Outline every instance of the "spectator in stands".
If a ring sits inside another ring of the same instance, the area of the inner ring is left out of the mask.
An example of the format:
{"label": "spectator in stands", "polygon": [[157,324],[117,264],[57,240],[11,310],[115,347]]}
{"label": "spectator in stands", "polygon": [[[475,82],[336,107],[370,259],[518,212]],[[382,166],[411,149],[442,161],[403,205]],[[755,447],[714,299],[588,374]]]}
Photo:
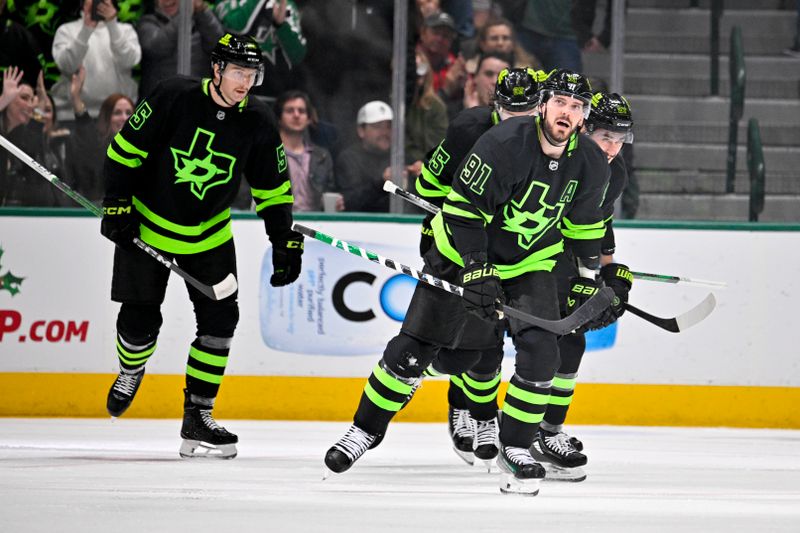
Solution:
{"label": "spectator in stands", "polygon": [[295,67],[302,62],[306,54],[306,40],[302,33],[300,11],[294,0],[252,0],[245,2],[238,0],[222,0],[215,3],[215,12],[227,30],[236,33],[252,35],[260,44],[265,61],[265,74],[263,84],[252,89],[251,94],[273,98],[289,89],[295,89],[301,87],[301,78]]}
{"label": "spectator in stands", "polygon": [[[24,152],[37,161],[43,161],[45,152],[43,126],[41,122],[32,120],[38,100],[33,87],[23,77],[23,72],[16,67],[12,66],[3,72],[3,91],[0,97],[0,133]],[[59,205],[59,199],[53,186],[5,150],[0,150],[0,200],[0,206],[32,206],[51,207]],[[43,87],[42,75],[40,70],[38,86]]]}
{"label": "spectator in stands", "polygon": [[[0,4],[5,4],[10,18],[25,27],[35,41],[37,53],[41,53],[39,60],[45,72],[45,85],[49,88],[59,80],[59,72],[52,56],[52,47],[55,31],[63,23],[74,14],[74,6],[66,7],[74,2],[58,2],[51,0],[14,0],[10,2],[0,0]],[[19,61],[16,65],[22,65]],[[31,69],[30,73],[35,74]]]}
{"label": "spectator in stands", "polygon": [[391,125],[394,117],[391,107],[383,101],[370,101],[360,108],[357,115],[357,133],[361,141],[343,150],[339,155],[335,167],[335,176],[342,198],[336,210],[380,212],[389,212],[389,195],[383,191],[383,182],[391,179],[390,157],[391,137]]}
{"label": "spectator in stands", "polygon": [[433,87],[437,94],[446,105],[450,119],[461,110],[464,85],[467,78],[466,62],[462,55],[456,56],[453,50],[457,34],[452,17],[446,13],[441,12],[426,18],[421,29],[418,47],[426,56],[432,68],[433,74]]}
{"label": "spectator in stands", "polygon": [[418,8],[419,13],[423,20],[430,16],[435,15],[441,11],[441,6],[439,0],[416,0],[417,10]]}
{"label": "spectator in stands", "polygon": [[447,110],[444,103],[435,93],[433,89],[433,77],[430,66],[425,55],[421,52],[416,53],[416,84],[412,102],[406,113],[405,155],[410,164],[406,169],[410,175],[416,176],[420,172],[423,160],[427,152],[432,146],[436,146],[445,136],[448,125]]}
{"label": "spectator in stands", "polygon": [[34,36],[21,24],[13,19],[6,6],[6,0],[0,0],[0,71],[5,71],[13,65],[20,71],[24,72],[24,79],[32,88],[35,84],[38,74],[42,67],[40,59],[40,49]]}
{"label": "spectator in stands", "polygon": [[294,200],[293,211],[322,211],[322,193],[334,190],[333,167],[332,157],[328,151],[312,142],[309,135],[309,128],[315,121],[315,112],[307,94],[298,90],[290,90],[279,96],[276,105],[276,113],[278,117],[280,134],[288,162],[289,172]]}
{"label": "spectator in stands", "polygon": [[469,77],[465,85],[463,103],[463,108],[467,109],[472,107],[489,105],[493,95],[498,75],[504,69],[512,67],[511,57],[498,52],[488,52],[483,54],[479,57],[475,73]]}
{"label": "spectator in stands", "polygon": [[473,6],[471,0],[441,0],[441,7],[442,11],[450,15],[453,19],[455,24],[455,28],[457,32],[462,39],[470,39],[474,37],[475,33],[475,28],[473,22]]}
{"label": "spectator in stands", "polygon": [[75,127],[69,142],[67,152],[67,175],[73,188],[94,202],[101,202],[104,196],[103,169],[106,150],[113,136],[120,131],[134,110],[134,102],[128,97],[117,92],[107,97],[101,104],[98,117],[96,121],[90,117],[81,98],[82,88],[86,75],[85,69],[81,68],[78,73],[72,76],[70,90],[75,119]]}
{"label": "spectator in stands", "polygon": [[[139,21],[136,28],[142,49],[142,75],[139,93],[143,98],[148,96],[159,82],[177,74],[179,17],[180,0],[156,0],[154,13],[144,15]],[[216,43],[224,32],[221,24],[203,0],[192,0],[191,56],[190,75],[197,77],[211,77],[210,55]]]}
{"label": "spectator in stands", "polygon": [[515,29],[518,40],[526,52],[533,55],[540,63],[542,70],[549,71],[555,68],[563,68],[582,73],[582,62],[581,53],[571,21],[570,9],[566,9],[567,0],[527,0],[522,18],[513,20],[519,20]]}
{"label": "spectator in stands", "polygon": [[104,0],[98,5],[96,13],[100,20],[93,20],[92,0],[84,0],[80,19],[62,25],[57,29],[53,44],[53,55],[56,63],[63,75],[53,89],[53,94],[59,116],[65,117],[71,114],[70,94],[71,74],[77,72],[82,65],[86,70],[86,81],[82,90],[81,97],[91,117],[97,117],[102,103],[109,94],[122,93],[135,101],[137,97],[137,85],[131,74],[131,68],[141,60],[141,48],[133,25],[117,22],[117,10],[111,0]]}

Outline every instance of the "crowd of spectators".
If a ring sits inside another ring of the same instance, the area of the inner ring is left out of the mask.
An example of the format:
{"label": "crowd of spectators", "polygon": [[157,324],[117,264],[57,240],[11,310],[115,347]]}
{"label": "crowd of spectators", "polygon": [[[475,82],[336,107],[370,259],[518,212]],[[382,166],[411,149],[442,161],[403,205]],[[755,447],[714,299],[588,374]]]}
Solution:
{"label": "crowd of spectators", "polygon": [[[225,31],[250,34],[260,43],[266,66],[265,82],[252,93],[273,108],[287,155],[297,211],[321,211],[324,193],[339,192],[334,208],[340,211],[388,211],[388,196],[382,190],[383,181],[390,178],[391,125],[397,111],[390,108],[394,4],[393,0],[216,0],[191,0],[190,76],[210,76],[210,51]],[[159,82],[177,73],[180,0],[77,0],[57,2],[46,0],[0,0],[0,69],[4,74],[0,99],[0,132],[90,200],[100,203],[103,195],[102,167],[108,142]],[[593,0],[572,0],[572,12],[563,10],[563,0],[410,0],[409,5],[405,115],[405,176],[414,179],[428,151],[442,139],[452,118],[464,108],[489,105],[498,73],[509,66],[564,67],[580,71],[580,54],[607,46],[607,33],[597,36],[590,33],[595,8]],[[70,206],[72,202],[8,154],[0,149],[0,206]],[[236,205],[247,210],[251,205],[244,189]]]}

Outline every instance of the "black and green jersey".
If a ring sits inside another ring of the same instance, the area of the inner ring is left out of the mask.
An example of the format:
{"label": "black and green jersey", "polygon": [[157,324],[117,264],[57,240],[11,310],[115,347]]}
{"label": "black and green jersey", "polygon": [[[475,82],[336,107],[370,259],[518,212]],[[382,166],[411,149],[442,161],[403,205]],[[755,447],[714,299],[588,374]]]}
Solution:
{"label": "black and green jersey", "polygon": [[478,139],[494,125],[500,121],[496,112],[487,106],[480,106],[467,109],[462,111],[450,122],[445,137],[438,146],[430,151],[426,156],[426,160],[416,181],[416,188],[417,194],[440,208],[451,189],[453,178],[461,162]]}
{"label": "black and green jersey", "polygon": [[220,107],[211,99],[210,79],[172,78],[161,83],[147,99],[141,102],[120,133],[114,137],[108,148],[104,169],[107,198],[131,198],[141,221],[141,239],[156,248],[174,254],[194,254],[214,248],[231,239],[230,207],[239,189],[241,176],[245,175],[250,185],[258,215],[266,221],[269,237],[273,242],[289,238],[293,200],[284,151],[273,114],[264,104],[246,98],[237,106],[230,108]]}
{"label": "black and green jersey", "polygon": [[564,249],[563,237],[569,240],[576,256],[599,256],[601,240],[605,231],[601,207],[608,180],[609,166],[604,154],[596,144],[573,134],[560,159],[551,159],[542,152],[539,140],[540,119],[531,117],[515,117],[504,121],[485,133],[472,148],[459,167],[441,213],[433,219],[432,224],[438,251],[456,264],[463,265],[463,255],[474,253],[486,254],[489,262],[496,265],[502,279],[509,279],[531,271],[552,270],[556,255]]}
{"label": "black and green jersey", "polygon": [[614,206],[616,201],[622,194],[628,182],[628,175],[626,166],[623,158],[620,154],[610,162],[610,174],[608,187],[602,207],[603,216],[606,229],[602,242],[601,251],[604,255],[613,255],[615,248],[615,241],[613,227]]}

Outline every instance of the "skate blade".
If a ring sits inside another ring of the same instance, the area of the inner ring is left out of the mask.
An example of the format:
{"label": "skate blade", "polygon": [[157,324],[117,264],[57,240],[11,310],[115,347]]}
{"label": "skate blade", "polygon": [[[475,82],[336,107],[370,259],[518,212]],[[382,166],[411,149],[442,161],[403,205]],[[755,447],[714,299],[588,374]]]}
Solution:
{"label": "skate blade", "polygon": [[492,473],[495,462],[495,458],[487,459],[481,459],[475,456],[474,466],[481,469],[485,469],[487,473]]}
{"label": "skate blade", "polygon": [[519,494],[519,495],[532,497],[538,495],[541,481],[541,478],[525,479],[520,479],[509,473],[502,473],[500,480],[500,492],[504,494]]}
{"label": "skate blade", "polygon": [[567,468],[562,467],[545,462],[542,462],[546,472],[545,481],[568,482],[580,482],[585,480],[587,476],[585,472],[581,467]]}
{"label": "skate blade", "polygon": [[322,477],[322,481],[324,481],[326,480],[334,474],[335,474],[333,471],[326,467],[325,466]]}
{"label": "skate blade", "polygon": [[203,458],[226,459],[232,459],[236,457],[237,451],[235,444],[229,444],[215,445],[197,440],[184,439],[180,449],[179,453],[182,458]]}
{"label": "skate blade", "polygon": [[475,465],[475,457],[473,452],[469,451],[470,452],[458,450],[457,448],[453,447],[454,452],[466,463],[471,466]]}

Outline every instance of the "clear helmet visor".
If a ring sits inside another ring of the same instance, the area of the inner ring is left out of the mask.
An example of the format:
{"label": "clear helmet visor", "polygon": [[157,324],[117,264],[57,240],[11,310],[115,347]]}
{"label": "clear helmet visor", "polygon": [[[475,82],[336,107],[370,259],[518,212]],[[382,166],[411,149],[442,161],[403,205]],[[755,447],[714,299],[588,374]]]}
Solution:
{"label": "clear helmet visor", "polygon": [[610,142],[619,142],[627,144],[632,144],[634,141],[634,134],[631,123],[621,124],[618,126],[602,124],[587,124],[587,131],[594,137],[601,138]]}
{"label": "clear helmet visor", "polygon": [[222,77],[237,83],[246,83],[252,87],[259,86],[263,83],[264,75],[264,68],[263,64],[258,66],[257,68],[232,64],[221,65],[221,73]]}
{"label": "clear helmet visor", "polygon": [[566,106],[575,105],[577,101],[582,106],[583,119],[588,119],[591,111],[591,103],[590,99],[569,92],[554,90],[544,90],[540,96],[540,102],[551,102],[555,97],[555,104]]}

